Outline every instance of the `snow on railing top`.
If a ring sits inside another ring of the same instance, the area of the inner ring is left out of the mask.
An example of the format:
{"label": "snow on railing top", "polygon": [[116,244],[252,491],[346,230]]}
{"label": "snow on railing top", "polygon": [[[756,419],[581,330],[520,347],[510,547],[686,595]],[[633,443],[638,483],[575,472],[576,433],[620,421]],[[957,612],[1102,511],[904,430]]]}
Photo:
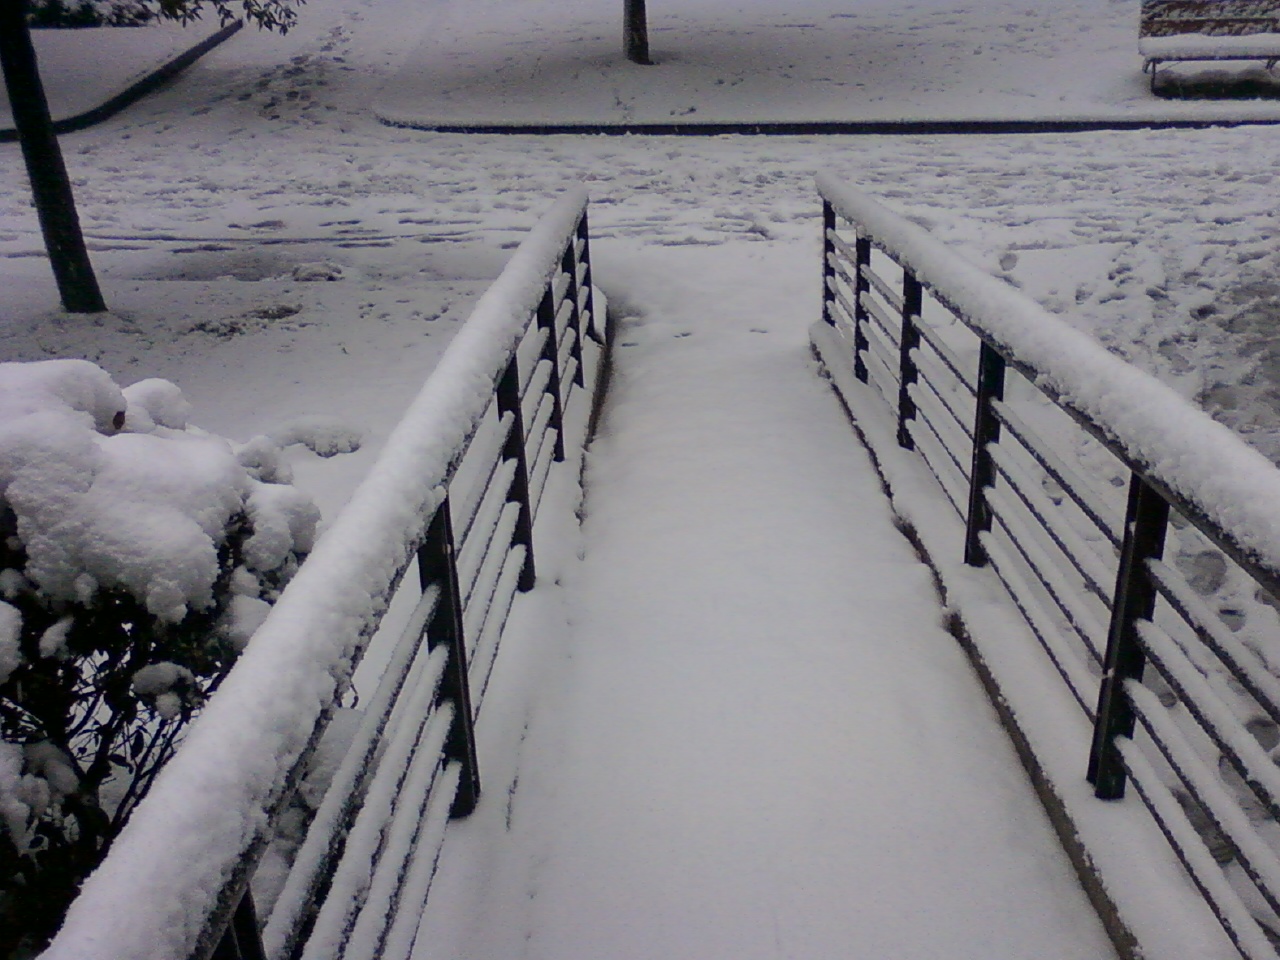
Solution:
{"label": "snow on railing top", "polygon": [[1091,425],[1135,470],[1182,501],[1184,512],[1202,528],[1207,520],[1214,538],[1242,561],[1262,568],[1254,572],[1274,584],[1280,580],[1280,471],[1244,441],[1151,376],[1130,365],[1008,285],[964,259],[916,225],[827,173],[817,177],[818,192],[843,216],[856,223],[875,244],[916,273],[921,283],[1074,415]]}
{"label": "snow on railing top", "polygon": [[293,580],[134,815],[101,866],[88,880],[43,960],[184,960],[195,948],[225,886],[265,828],[268,810],[350,670],[359,643],[371,630],[430,515],[440,503],[444,486],[487,407],[496,383],[557,267],[565,244],[586,209],[587,192],[577,188],[559,200],[523,242],[502,274],[483,296],[389,439],[381,456]]}

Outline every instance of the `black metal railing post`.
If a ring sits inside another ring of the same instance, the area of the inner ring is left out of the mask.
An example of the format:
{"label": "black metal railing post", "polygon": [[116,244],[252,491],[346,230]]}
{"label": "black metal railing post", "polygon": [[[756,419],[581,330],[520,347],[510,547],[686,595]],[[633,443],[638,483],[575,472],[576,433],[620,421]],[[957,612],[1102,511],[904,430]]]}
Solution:
{"label": "black metal railing post", "polygon": [[513,543],[524,544],[526,553],[517,588],[523,593],[533,589],[536,577],[533,547],[533,521],[530,495],[527,444],[520,392],[520,380],[517,354],[513,356],[496,388],[497,411],[500,418],[509,412],[513,415],[503,446],[502,455],[504,460],[514,461],[515,471],[508,493],[507,501],[519,503],[519,514],[513,534]]}
{"label": "black metal railing post", "polygon": [[1128,679],[1141,680],[1145,664],[1145,656],[1137,633],[1137,621],[1152,619],[1158,594],[1146,562],[1162,557],[1168,522],[1169,504],[1148,484],[1135,473],[1131,479],[1126,516],[1124,537],[1115,590],[1092,748],[1087,777],[1099,799],[1118,799],[1124,796],[1126,775],[1115,741],[1116,737],[1132,737],[1135,725],[1135,715],[1123,686]]}
{"label": "black metal railing post", "polygon": [[552,290],[548,288],[539,304],[536,321],[538,326],[548,332],[540,359],[547,360],[551,365],[551,372],[545,389],[552,397],[553,407],[549,428],[556,431],[554,458],[557,462],[563,461],[565,454],[563,439],[563,404],[558,354],[559,348],[556,326],[557,308]]}
{"label": "black metal railing post", "polygon": [[266,953],[263,945],[255,906],[250,888],[246,887],[232,916],[209,960],[266,960]]}
{"label": "black metal railing post", "polygon": [[854,372],[859,381],[865,383],[870,379],[865,359],[869,344],[866,328],[870,318],[863,298],[870,292],[870,283],[866,274],[870,270],[872,243],[869,236],[858,235],[855,240],[854,333]]}
{"label": "black metal railing post", "polygon": [[449,652],[437,695],[437,707],[448,700],[454,704],[454,718],[443,748],[446,761],[461,763],[462,771],[457,794],[451,809],[451,816],[458,818],[467,816],[473,811],[480,796],[480,785],[463,624],[463,611],[456,565],[456,554],[449,501],[447,496],[437,509],[429,525],[426,537],[418,552],[419,576],[422,589],[426,590],[433,584],[440,585],[440,601],[425,633],[430,650],[444,644]]}
{"label": "black metal railing post", "polygon": [[972,461],[969,482],[969,499],[967,515],[964,560],[969,566],[985,566],[988,561],[985,549],[981,542],[981,534],[992,530],[993,512],[986,498],[987,491],[995,485],[997,474],[996,467],[990,446],[999,441],[1001,426],[994,405],[1003,399],[1005,382],[1006,364],[1004,357],[984,341],[980,348]]}
{"label": "black metal railing post", "polygon": [[590,319],[590,325],[587,333],[600,344],[604,343],[603,335],[596,336],[595,331],[598,325],[595,309],[592,266],[591,261],[589,225],[587,212],[584,210],[578,224],[576,235],[582,246],[580,261],[585,267],[583,278],[583,284],[585,288],[585,310]]}
{"label": "black metal railing post", "polygon": [[902,316],[899,357],[899,384],[897,441],[903,449],[913,450],[915,445],[909,429],[910,422],[915,419],[917,412],[916,404],[910,393],[910,387],[917,382],[918,374],[913,353],[920,343],[920,335],[916,324],[920,317],[923,301],[923,287],[912,271],[904,269]]}
{"label": "black metal railing post", "polygon": [[832,203],[824,199],[822,209],[822,295],[822,319],[828,326],[836,326],[832,308],[835,301],[834,287],[836,274],[835,265],[836,251],[833,238],[836,230],[836,215]]}

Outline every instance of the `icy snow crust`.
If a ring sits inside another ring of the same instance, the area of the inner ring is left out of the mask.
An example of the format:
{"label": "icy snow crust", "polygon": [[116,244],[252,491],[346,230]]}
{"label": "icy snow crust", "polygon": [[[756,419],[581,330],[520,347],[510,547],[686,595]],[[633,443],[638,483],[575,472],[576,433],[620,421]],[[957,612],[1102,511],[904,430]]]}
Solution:
{"label": "icy snow crust", "polygon": [[1280,471],[1233,433],[1193,407],[1165,385],[1105,350],[1094,340],[1069,327],[1012,287],[968,262],[921,228],[827,173],[818,175],[818,188],[844,217],[866,226],[867,232],[972,323],[975,329],[1033,372],[1036,382],[1103,429],[1134,464],[1194,506],[1265,567],[1280,574]]}
{"label": "icy snow crust", "polygon": [[45,959],[168,960],[187,956],[197,943],[205,920],[244,852],[266,827],[265,812],[306,746],[323,714],[348,676],[352,660],[387,601],[389,589],[406,564],[473,429],[487,409],[497,379],[558,265],[563,243],[586,206],[585,189],[570,190],[536,226],[460,331],[388,440],[382,455],[263,623],[249,646],[135,813],[102,866],[88,879]]}

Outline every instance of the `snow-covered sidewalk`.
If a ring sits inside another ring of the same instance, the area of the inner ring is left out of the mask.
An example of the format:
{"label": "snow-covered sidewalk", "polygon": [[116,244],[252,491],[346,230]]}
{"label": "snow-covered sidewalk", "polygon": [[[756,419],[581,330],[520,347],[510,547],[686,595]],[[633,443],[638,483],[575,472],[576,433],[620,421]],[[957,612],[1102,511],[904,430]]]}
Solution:
{"label": "snow-covered sidewalk", "polygon": [[808,353],[804,329],[817,308],[811,272],[817,253],[801,244],[761,243],[749,248],[649,248],[605,242],[597,246],[613,265],[614,306],[630,316],[618,332],[615,379],[588,463],[581,558],[564,564],[559,604],[541,599],[537,626],[524,619],[500,658],[486,709],[487,798],[448,844],[418,956],[426,958],[810,958],[1099,958],[1113,955],[957,642],[947,633],[930,574],[894,525],[876,473]]}

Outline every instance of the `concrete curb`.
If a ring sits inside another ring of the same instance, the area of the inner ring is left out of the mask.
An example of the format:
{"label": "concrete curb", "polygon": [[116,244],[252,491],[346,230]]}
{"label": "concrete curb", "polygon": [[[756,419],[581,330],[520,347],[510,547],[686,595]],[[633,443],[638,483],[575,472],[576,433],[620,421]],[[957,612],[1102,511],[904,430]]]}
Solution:
{"label": "concrete curb", "polygon": [[605,124],[472,124],[413,122],[391,119],[378,115],[380,122],[387,126],[443,133],[550,135],[606,135],[691,136],[755,135],[768,136],[1023,134],[1042,134],[1137,130],[1198,129],[1225,127],[1279,125],[1280,118],[1259,119],[1175,119],[983,120],[824,121],[816,122],[718,123],[688,124],[677,123]]}
{"label": "concrete curb", "polygon": [[[236,20],[206,38],[194,46],[151,71],[117,94],[98,106],[76,115],[58,120],[53,123],[54,133],[61,134],[78,131],[106,120],[153,91],[212,49],[243,28],[243,21]],[[16,142],[18,138],[16,128],[0,129],[0,143]]]}

